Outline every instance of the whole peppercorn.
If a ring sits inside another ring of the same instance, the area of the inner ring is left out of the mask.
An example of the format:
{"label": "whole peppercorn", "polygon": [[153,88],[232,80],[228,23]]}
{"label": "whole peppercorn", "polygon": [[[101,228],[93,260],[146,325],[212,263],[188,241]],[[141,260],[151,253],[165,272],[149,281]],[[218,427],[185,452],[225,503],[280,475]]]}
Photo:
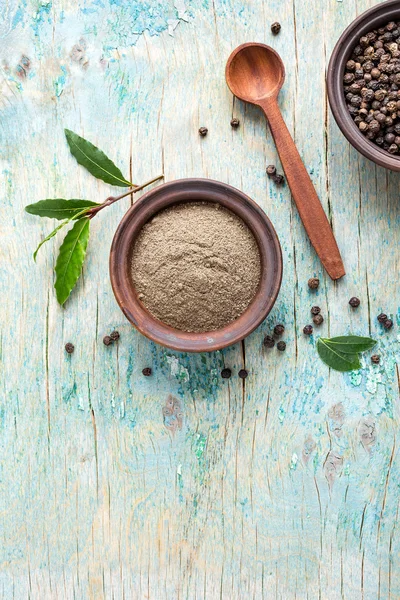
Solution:
{"label": "whole peppercorn", "polygon": [[280,336],[284,333],[285,329],[285,328],[283,324],[277,324],[274,328],[274,333],[276,336]]}
{"label": "whole peppercorn", "polygon": [[364,133],[364,132],[368,131],[369,127],[369,126],[366,122],[362,121],[359,123],[359,127],[360,131]]}
{"label": "whole peppercorn", "polygon": [[393,321],[391,319],[387,319],[383,324],[384,328],[387,330],[391,329],[393,326]]}
{"label": "whole peppercorn", "polygon": [[344,84],[348,85],[352,83],[353,82],[355,78],[355,74],[351,73],[346,73],[343,78],[343,80]]}
{"label": "whole peppercorn", "polygon": [[68,343],[65,344],[65,349],[68,354],[72,354],[73,353],[75,348],[73,344],[68,342]]}
{"label": "whole peppercorn", "polygon": [[380,313],[382,314],[379,314],[377,318],[380,323],[383,324],[388,318],[386,314],[384,313]]}
{"label": "whole peppercorn", "polygon": [[308,287],[311,289],[316,289],[319,287],[319,283],[320,283],[318,278],[310,278],[308,281]]}
{"label": "whole peppercorn", "polygon": [[226,379],[230,378],[232,373],[230,368],[224,368],[221,372],[221,377],[225,379]]}
{"label": "whole peppercorn", "polygon": [[279,22],[274,22],[271,26],[271,30],[274,35],[280,34],[279,33],[281,29],[281,26]]}
{"label": "whole peppercorn", "polygon": [[349,60],[346,64],[346,69],[349,71],[354,71],[355,69],[355,61],[351,60]]}
{"label": "whole peppercorn", "polygon": [[356,297],[352,297],[349,301],[350,306],[354,308],[357,308],[360,304],[360,300]]}
{"label": "whole peppercorn", "polygon": [[207,135],[208,131],[209,130],[205,127],[200,127],[199,130],[199,135],[203,137]]}
{"label": "whole peppercorn", "polygon": [[103,341],[104,345],[108,346],[112,344],[113,342],[112,338],[111,337],[107,335],[108,336],[104,336]]}
{"label": "whole peppercorn", "polygon": [[374,364],[379,364],[380,362],[380,356],[375,354],[371,356],[371,362]]}
{"label": "whole peppercorn", "polygon": [[318,306],[313,306],[311,309],[311,314],[313,315],[317,315],[321,312],[321,308]]}
{"label": "whole peppercorn", "polygon": [[286,343],[283,341],[279,341],[277,344],[277,349],[280,351],[285,351],[286,347]]}
{"label": "whole peppercorn", "polygon": [[276,173],[276,169],[275,165],[268,165],[266,169],[266,172],[269,177],[271,177],[275,175]]}
{"label": "whole peppercorn", "polygon": [[239,119],[235,118],[233,118],[230,122],[231,127],[235,129],[239,127],[240,123]]}
{"label": "whole peppercorn", "polygon": [[272,348],[275,344],[275,341],[273,337],[268,335],[266,335],[263,342],[264,346],[268,348]]}
{"label": "whole peppercorn", "polygon": [[277,174],[272,177],[272,178],[275,184],[279,185],[283,184],[284,180],[284,176],[281,174]]}
{"label": "whole peppercorn", "polygon": [[389,148],[388,147],[388,152],[392,154],[396,154],[398,151],[398,146],[395,144],[391,144]]}
{"label": "whole peppercorn", "polygon": [[111,331],[110,338],[114,341],[115,341],[119,340],[120,336],[119,332],[115,330],[112,333]]}
{"label": "whole peppercorn", "polygon": [[313,323],[318,326],[322,324],[324,320],[322,315],[320,314],[318,314],[313,317]]}
{"label": "whole peppercorn", "polygon": [[239,369],[238,376],[242,379],[243,379],[247,378],[248,374],[248,371],[245,369],[241,369],[240,371]]}
{"label": "whole peppercorn", "polygon": [[142,370],[142,374],[147,377],[152,375],[152,369],[148,367],[147,367]]}
{"label": "whole peppercorn", "polygon": [[313,333],[313,329],[312,325],[306,325],[303,329],[303,333],[306,335],[311,335]]}

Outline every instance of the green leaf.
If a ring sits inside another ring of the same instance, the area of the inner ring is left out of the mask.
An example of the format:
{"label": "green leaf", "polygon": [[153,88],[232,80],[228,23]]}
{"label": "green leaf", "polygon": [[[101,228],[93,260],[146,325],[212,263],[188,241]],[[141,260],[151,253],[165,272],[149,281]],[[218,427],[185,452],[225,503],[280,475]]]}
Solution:
{"label": "green leaf", "polygon": [[35,262],[36,261],[36,257],[39,250],[44,243],[48,241],[57,234],[58,231],[70,222],[70,219],[68,219],[55,228],[49,235],[40,242],[35,251],[33,254],[33,258]]}
{"label": "green leaf", "polygon": [[317,342],[317,350],[320,357],[326,365],[333,369],[341,372],[345,372],[360,369],[361,365],[357,354],[346,354],[338,351],[335,347],[329,346],[323,338],[319,338]]}
{"label": "green leaf", "polygon": [[25,211],[30,214],[36,215],[42,217],[54,218],[60,220],[74,218],[85,208],[89,209],[100,204],[98,203],[82,199],[45,199],[29,205],[25,207]]}
{"label": "green leaf", "polygon": [[346,336],[341,336],[328,339],[321,338],[326,344],[340,352],[346,354],[357,354],[357,353],[372,349],[376,344],[377,342],[371,338],[367,337],[363,337],[357,336],[350,335]]}
{"label": "green leaf", "polygon": [[90,218],[83,218],[78,220],[67,234],[60,248],[55,268],[56,276],[55,287],[58,302],[63,305],[69,296],[81,273],[86,253],[87,246],[89,239]]}
{"label": "green leaf", "polygon": [[132,186],[133,184],[125,179],[122,173],[112,161],[98,148],[91,143],[70,130],[64,129],[66,137],[72,154],[80,165],[84,166],[93,176],[115,186],[124,187]]}

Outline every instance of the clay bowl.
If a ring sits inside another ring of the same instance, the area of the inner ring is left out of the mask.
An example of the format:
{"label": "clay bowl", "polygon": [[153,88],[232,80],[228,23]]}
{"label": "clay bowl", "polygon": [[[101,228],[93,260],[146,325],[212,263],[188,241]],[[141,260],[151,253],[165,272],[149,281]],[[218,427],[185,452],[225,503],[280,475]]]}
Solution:
{"label": "clay bowl", "polygon": [[345,70],[345,65],[360,37],[370,31],[386,24],[392,20],[400,20],[400,2],[396,0],[390,0],[377,5],[363,13],[350,24],[340,37],[334,49],[329,63],[327,75],[327,86],[329,102],[335,119],[342,132],[348,140],[361,154],[381,166],[396,171],[400,171],[400,155],[396,156],[390,154],[364,137],[361,133],[348,112],[343,89],[343,77]]}
{"label": "clay bowl", "polygon": [[[176,350],[186,352],[200,352],[213,351],[234,344],[248,336],[266,317],[273,307],[280,288],[282,275],[282,258],[280,244],[273,226],[265,214],[254,201],[238,190],[226,184],[206,179],[183,179],[161,185],[142,196],[130,209],[123,218],[114,236],[110,256],[110,274],[112,286],[116,299],[122,311],[135,328],[152,341]],[[259,246],[262,272],[258,290],[253,300],[246,310],[238,319],[221,329],[214,331],[199,333],[189,333],[171,327],[153,317],[139,300],[130,275],[130,268],[133,244],[144,224],[158,212],[172,205],[191,201],[205,201],[219,204],[236,214],[245,222],[252,232]]]}

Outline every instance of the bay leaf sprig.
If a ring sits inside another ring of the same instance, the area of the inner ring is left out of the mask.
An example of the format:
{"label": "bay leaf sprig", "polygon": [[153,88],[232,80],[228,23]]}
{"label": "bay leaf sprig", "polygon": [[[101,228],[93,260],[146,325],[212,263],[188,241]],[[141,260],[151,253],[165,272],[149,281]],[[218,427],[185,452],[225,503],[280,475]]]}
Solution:
{"label": "bay leaf sprig", "polygon": [[90,235],[90,221],[98,212],[125,197],[141,190],[147,186],[163,178],[162,174],[138,186],[127,180],[117,166],[107,157],[105,153],[85,139],[66,128],[65,135],[71,152],[79,164],[83,166],[95,177],[115,186],[130,188],[122,194],[108,197],[104,202],[99,203],[84,199],[68,199],[58,198],[41,200],[24,208],[29,214],[63,221],[40,242],[33,255],[35,261],[39,250],[43,244],[51,239],[63,228],[74,221],[74,225],[67,233],[60,247],[55,267],[56,278],[54,285],[58,302],[63,305],[70,295],[80,276],[83,267]]}
{"label": "bay leaf sprig", "polygon": [[332,338],[319,338],[317,342],[317,351],[322,361],[328,366],[333,369],[341,372],[345,372],[360,369],[361,365],[359,357],[359,353],[369,350],[373,348],[377,342],[371,338],[351,335],[346,336],[340,336]]}

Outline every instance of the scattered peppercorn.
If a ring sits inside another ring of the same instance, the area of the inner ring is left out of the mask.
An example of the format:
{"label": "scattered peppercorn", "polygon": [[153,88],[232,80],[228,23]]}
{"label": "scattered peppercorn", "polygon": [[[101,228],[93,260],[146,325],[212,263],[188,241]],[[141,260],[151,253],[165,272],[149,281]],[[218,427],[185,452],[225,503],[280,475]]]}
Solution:
{"label": "scattered peppercorn", "polygon": [[281,28],[281,26],[279,22],[274,22],[271,26],[271,30],[274,35],[276,35],[280,32]]}
{"label": "scattered peppercorn", "polygon": [[104,337],[103,340],[104,345],[108,346],[112,344],[113,342],[112,338],[108,335]]}
{"label": "scattered peppercorn", "polygon": [[240,371],[239,369],[238,376],[242,379],[243,379],[247,378],[248,374],[248,371],[245,369],[241,369]]}
{"label": "scattered peppercorn", "polygon": [[281,174],[277,174],[273,176],[272,179],[276,185],[282,185],[284,182],[284,176]]}
{"label": "scattered peppercorn", "polygon": [[286,347],[286,343],[283,341],[279,341],[277,344],[277,349],[280,351],[285,351]]}
{"label": "scattered peppercorn", "polygon": [[268,165],[266,169],[267,175],[270,177],[274,176],[276,173],[276,169],[275,165]]}
{"label": "scattered peppercorn", "polygon": [[310,278],[308,281],[308,287],[311,289],[316,289],[319,287],[319,283],[320,283],[318,278]]}
{"label": "scattered peppercorn", "polygon": [[379,364],[380,362],[380,356],[375,354],[371,356],[371,362],[374,364]]}
{"label": "scattered peppercorn", "polygon": [[313,317],[313,323],[318,326],[322,324],[324,320],[322,315],[320,314],[318,314]]}
{"label": "scattered peppercorn", "polygon": [[147,377],[152,375],[152,369],[148,367],[142,370],[142,374]]}
{"label": "scattered peppercorn", "polygon": [[386,314],[385,313],[381,313],[377,318],[380,323],[383,324],[388,318]]}
{"label": "scattered peppercorn", "polygon": [[387,319],[383,324],[384,328],[388,330],[392,328],[393,324],[393,321],[391,319]]}
{"label": "scattered peppercorn", "polygon": [[237,129],[239,127],[240,123],[239,119],[235,118],[233,118],[230,122],[231,127],[235,129]]}
{"label": "scattered peppercorn", "polygon": [[321,312],[321,308],[317,306],[313,306],[311,309],[311,314],[313,315],[317,315]]}
{"label": "scattered peppercorn", "polygon": [[65,349],[68,354],[72,354],[73,353],[75,348],[73,344],[68,342],[68,343],[65,344]]}
{"label": "scattered peppercorn", "polygon": [[226,379],[230,378],[232,373],[230,368],[223,368],[221,372],[221,377],[225,379]]}
{"label": "scattered peppercorn", "polygon": [[352,297],[349,301],[350,306],[354,308],[357,308],[360,304],[360,300],[356,297]]}
{"label": "scattered peppercorn", "polygon": [[311,335],[313,333],[313,329],[312,325],[306,325],[303,329],[303,333],[306,335]]}
{"label": "scattered peppercorn", "polygon": [[285,328],[283,324],[277,324],[274,328],[274,333],[276,336],[280,336],[284,333],[285,329]]}
{"label": "scattered peppercorn", "polygon": [[275,341],[273,337],[268,335],[266,335],[263,342],[264,346],[268,348],[272,348],[275,344]]}
{"label": "scattered peppercorn", "polygon": [[111,340],[115,341],[119,340],[120,336],[119,332],[115,330],[110,334],[110,336]]}
{"label": "scattered peppercorn", "polygon": [[400,155],[400,140],[396,140],[396,134],[400,136],[400,132],[393,129],[400,125],[400,23],[390,22],[384,26],[369,32],[359,38],[358,43],[354,48],[352,54],[346,64],[343,79],[344,94],[348,110],[359,130],[365,137],[392,155]]}
{"label": "scattered peppercorn", "polygon": [[207,135],[208,131],[209,130],[205,127],[200,127],[199,130],[199,135],[203,137]]}

